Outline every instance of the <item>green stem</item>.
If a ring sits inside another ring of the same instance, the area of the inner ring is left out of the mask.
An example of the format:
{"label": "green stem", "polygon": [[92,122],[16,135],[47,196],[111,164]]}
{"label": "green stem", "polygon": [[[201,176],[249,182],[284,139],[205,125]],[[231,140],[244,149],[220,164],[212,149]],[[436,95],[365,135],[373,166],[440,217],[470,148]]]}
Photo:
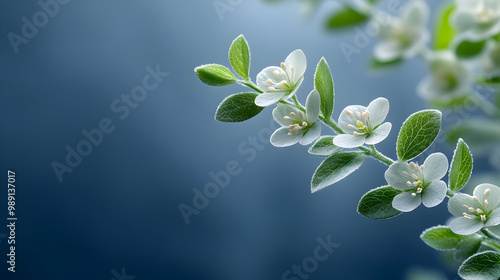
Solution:
{"label": "green stem", "polygon": [[500,113],[496,106],[489,101],[481,95],[479,94],[475,94],[471,97],[474,98],[478,103],[478,107],[486,114],[490,117],[498,117],[500,114]]}
{"label": "green stem", "polygon": [[373,145],[371,145],[371,149],[368,148],[363,146],[359,147],[358,148],[366,154],[374,158],[387,165],[392,165],[395,161],[376,150],[375,146]]}
{"label": "green stem", "polygon": [[319,116],[320,120],[324,122],[327,125],[332,128],[332,129],[340,134],[345,134],[345,132],[339,127],[335,121],[329,118],[326,118],[322,116]]}
{"label": "green stem", "polygon": [[491,239],[499,241],[500,239],[499,237],[492,233],[487,229],[483,228],[482,230],[481,228],[481,233],[482,233],[487,237]]}
{"label": "green stem", "polygon": [[447,194],[449,197],[453,197],[454,196],[454,192],[449,189],[447,189]]}
{"label": "green stem", "polygon": [[258,89],[258,86],[253,83],[254,82],[243,80],[238,80],[237,82],[240,84],[244,85],[255,90],[256,91],[260,93],[264,93],[263,92],[259,87]]}
{"label": "green stem", "polygon": [[305,112],[306,110],[302,104],[301,105],[297,98],[295,94],[294,96],[293,94],[292,99],[296,107]]}

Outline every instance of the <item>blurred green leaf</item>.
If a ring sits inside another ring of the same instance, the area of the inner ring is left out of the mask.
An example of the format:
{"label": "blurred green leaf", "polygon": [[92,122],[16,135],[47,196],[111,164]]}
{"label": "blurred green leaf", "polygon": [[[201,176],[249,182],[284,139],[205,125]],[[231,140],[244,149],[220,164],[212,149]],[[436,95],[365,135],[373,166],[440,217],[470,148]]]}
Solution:
{"label": "blurred green leaf", "polygon": [[434,35],[434,50],[444,50],[448,48],[456,33],[454,29],[450,23],[450,16],[454,11],[456,7],[455,4],[450,4],[441,9],[437,18]]}
{"label": "blurred green leaf", "polygon": [[346,5],[339,10],[331,14],[327,20],[326,24],[327,30],[334,30],[353,26],[364,22],[369,19],[369,15],[363,13],[358,11],[352,7]]}
{"label": "blurred green leaf", "polygon": [[486,44],[486,41],[474,42],[466,41],[462,41],[464,42],[459,43],[455,50],[456,55],[460,58],[470,58],[479,55],[483,50]]}

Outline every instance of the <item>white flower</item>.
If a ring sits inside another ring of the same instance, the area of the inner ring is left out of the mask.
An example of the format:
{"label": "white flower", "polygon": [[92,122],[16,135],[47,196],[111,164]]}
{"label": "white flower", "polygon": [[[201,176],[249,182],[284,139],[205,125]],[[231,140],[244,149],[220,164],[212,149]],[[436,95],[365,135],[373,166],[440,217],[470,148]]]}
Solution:
{"label": "white flower", "polygon": [[382,22],[381,27],[381,31],[379,36],[381,40],[376,46],[374,50],[374,55],[377,60],[384,62],[391,61],[402,58],[408,59],[416,55],[425,45],[429,40],[430,37],[425,25],[428,19],[429,9],[425,1],[417,0],[406,5],[402,13],[400,18],[395,18]]}
{"label": "white flower", "polygon": [[473,192],[473,196],[460,193],[454,195],[448,202],[448,209],[450,213],[459,218],[454,219],[450,224],[450,229],[457,234],[466,235],[472,234],[485,227],[495,226],[500,224],[500,208],[496,208],[500,203],[500,188],[491,184],[481,184],[476,187]]}
{"label": "white flower", "polygon": [[287,99],[293,96],[298,89],[303,80],[303,76],[307,65],[306,58],[302,50],[298,49],[289,54],[285,61],[281,63],[281,67],[271,66],[264,69],[257,75],[257,86],[265,92],[257,96],[255,100],[255,104],[262,107],[271,105],[282,99]]}
{"label": "white flower", "polygon": [[485,54],[482,59],[486,78],[495,78],[500,77],[500,43],[494,40],[490,40],[487,44]]}
{"label": "white flower", "polygon": [[270,140],[273,145],[277,147],[284,147],[293,145],[299,142],[303,145],[309,145],[321,135],[321,124],[316,121],[319,115],[320,107],[320,94],[314,89],[308,96],[306,102],[306,111],[305,113],[295,107],[285,104],[279,103],[273,111],[273,117],[282,127],[276,130],[272,135]]}
{"label": "white flower", "polygon": [[358,105],[352,105],[345,108],[340,115],[338,125],[343,129],[346,134],[338,134],[333,140],[334,145],[344,148],[355,148],[363,145],[364,144],[373,145],[378,143],[385,139],[389,135],[392,125],[388,122],[382,124],[388,114],[389,106],[388,100],[384,98],[378,98],[374,100],[366,107]]}
{"label": "white flower", "polygon": [[468,68],[450,51],[431,53],[428,58],[430,63],[430,68],[431,74],[420,83],[417,90],[419,95],[426,100],[435,100],[448,101],[454,98],[465,95],[469,92],[470,86],[473,80],[473,76]]}
{"label": "white flower", "polygon": [[447,190],[447,184],[441,180],[446,174],[448,170],[448,161],[445,155],[441,153],[434,153],[427,157],[423,164],[419,166],[412,162],[408,163],[404,162],[397,162],[391,165],[385,173],[385,178],[389,185],[395,188],[403,191],[403,193],[396,195],[392,203],[393,208],[403,212],[409,212],[415,209],[422,203],[428,208],[433,207],[439,204],[444,200]]}
{"label": "white flower", "polygon": [[478,42],[492,37],[500,32],[500,1],[496,0],[456,0],[456,10],[453,15],[451,21],[457,30],[458,32],[454,45],[465,40],[474,42]]}

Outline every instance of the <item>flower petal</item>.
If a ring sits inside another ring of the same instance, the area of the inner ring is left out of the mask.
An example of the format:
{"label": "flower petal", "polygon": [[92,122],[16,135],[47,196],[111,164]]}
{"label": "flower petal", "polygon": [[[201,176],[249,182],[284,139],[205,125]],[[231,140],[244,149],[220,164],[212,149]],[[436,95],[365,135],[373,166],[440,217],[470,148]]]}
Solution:
{"label": "flower petal", "polygon": [[[264,69],[260,72],[258,73],[257,78],[257,86],[262,90],[265,92],[269,92],[269,88],[285,79],[286,78],[281,75],[274,75],[275,71],[279,71],[277,72],[280,73],[283,71],[281,68],[275,66],[271,66]],[[266,82],[271,79],[271,83]]]}
{"label": "flower petal", "polygon": [[444,199],[446,197],[447,187],[446,183],[440,180],[441,181],[436,181],[432,183],[423,191],[422,196],[422,202],[426,207],[431,208],[429,207],[434,207],[440,204]]}
{"label": "flower petal", "polygon": [[395,196],[392,202],[392,207],[396,209],[397,210],[404,212],[409,212],[417,208],[421,203],[421,198],[420,194],[418,194],[414,197],[413,197],[411,192],[405,192]]}
{"label": "flower petal", "polygon": [[368,119],[369,126],[373,128],[382,123],[385,119],[388,113],[389,109],[389,101],[385,98],[380,97],[370,102],[370,103],[367,108],[367,109],[370,113],[370,117]]}
{"label": "flower petal", "polygon": [[282,126],[287,126],[292,124],[292,122],[288,120],[285,120],[285,116],[286,116],[290,117],[290,113],[292,112],[298,115],[301,111],[295,107],[286,104],[278,103],[276,108],[274,109],[272,113],[274,120]]}
{"label": "flower petal", "polygon": [[319,122],[315,122],[308,131],[304,134],[299,143],[302,145],[307,145],[311,144],[315,140],[321,136],[321,125]]}
{"label": "flower petal", "polygon": [[[284,63],[286,67],[286,71],[291,78],[294,83],[296,83],[304,74],[306,70],[307,64],[306,58],[305,55],[302,50],[298,49],[288,55],[288,57],[286,58]],[[293,71],[290,70],[293,65]]]}
{"label": "flower petal", "polygon": [[423,175],[425,182],[429,183],[434,181],[439,180],[445,176],[448,171],[448,166],[449,166],[447,157],[441,153],[433,153],[427,157],[423,164],[424,168],[423,171]]}
{"label": "flower petal", "polygon": [[386,122],[373,131],[372,131],[371,135],[367,137],[365,143],[369,145],[373,145],[379,143],[385,139],[390,133],[392,127],[392,123]]}
{"label": "flower petal", "polygon": [[264,107],[274,104],[284,97],[285,97],[286,93],[284,92],[267,92],[258,95],[255,100],[255,103],[257,106]]}
{"label": "flower petal", "polygon": [[402,20],[405,25],[411,27],[420,26],[424,26],[429,16],[429,8],[425,1],[417,0],[409,3],[404,9],[402,13]]}
{"label": "flower petal", "polygon": [[311,123],[316,121],[319,115],[320,107],[320,101],[321,103],[319,92],[316,90],[312,90],[308,96],[306,102],[306,120]]}
{"label": "flower petal", "polygon": [[467,219],[463,217],[459,217],[451,221],[450,226],[450,228],[454,233],[462,235],[469,235],[475,233],[480,230],[483,226],[483,222],[481,220],[477,219]]}
{"label": "flower petal", "polygon": [[339,117],[339,120],[338,125],[347,133],[351,133],[355,131],[347,126],[350,124],[356,127],[356,122],[355,118],[352,117],[346,114],[348,113],[345,112],[350,111],[356,114],[356,112],[364,113],[367,109],[366,107],[358,105],[351,105],[344,108]]}
{"label": "flower petal", "polygon": [[496,208],[498,209],[493,210],[490,214],[487,221],[486,222],[484,226],[486,227],[499,225],[500,223],[500,208]]}
{"label": "flower petal", "polygon": [[301,133],[297,133],[289,136],[288,134],[289,132],[289,128],[287,127],[282,127],[275,131],[271,136],[270,140],[271,144],[275,146],[276,147],[285,147],[290,146],[296,144],[300,140],[302,136]]}
{"label": "flower petal", "polygon": [[[500,201],[500,188],[494,185],[485,183],[487,184],[481,184],[476,187],[473,192],[473,195],[477,197],[480,202],[483,202],[484,198],[488,200],[488,209],[493,209],[497,207],[499,205]],[[486,197],[484,197],[484,193],[486,189],[490,189],[490,193],[491,194]]]}
{"label": "flower petal", "polygon": [[341,134],[336,136],[335,136],[333,140],[333,144],[339,147],[346,148],[355,148],[363,145],[365,141],[365,135],[355,136],[352,134]]}
{"label": "flower petal", "polygon": [[465,209],[464,205],[466,205],[470,207],[476,205],[471,196],[467,194],[460,193],[456,193],[448,202],[448,211],[453,215],[457,217],[462,217],[463,213],[467,211],[467,209]]}
{"label": "flower petal", "polygon": [[409,176],[404,175],[404,172],[411,174],[414,172],[406,162],[400,162],[398,161],[390,166],[385,173],[384,176],[388,184],[393,187],[397,189],[403,190],[407,190],[413,188],[408,186],[406,182],[412,178],[408,175]]}
{"label": "flower petal", "polygon": [[376,59],[382,62],[387,62],[395,60],[401,57],[402,55],[402,51],[400,47],[400,43],[398,41],[392,40],[388,40],[386,41],[380,41],[374,48],[374,55]]}

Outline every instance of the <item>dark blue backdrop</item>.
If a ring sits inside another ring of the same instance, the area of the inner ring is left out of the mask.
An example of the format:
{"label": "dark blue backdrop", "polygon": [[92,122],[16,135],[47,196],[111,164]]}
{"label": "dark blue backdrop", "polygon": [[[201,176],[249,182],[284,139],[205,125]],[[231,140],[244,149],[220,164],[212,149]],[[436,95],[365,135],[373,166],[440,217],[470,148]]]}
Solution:
{"label": "dark blue backdrop", "polygon": [[[366,69],[375,40],[369,38],[369,44],[347,62],[339,47],[342,42],[353,44],[355,32],[328,33],[323,30],[323,19],[336,3],[326,3],[313,20],[301,20],[298,3],[270,5],[257,1],[219,1],[232,8],[221,14],[214,7],[214,1],[66,1],[44,9],[35,1],[13,1],[0,1],[0,82],[1,102],[0,171],[5,174],[8,169],[15,170],[17,179],[16,208],[16,274],[6,271],[7,239],[0,239],[0,279],[127,279],[126,274],[137,279],[280,279],[285,271],[313,256],[319,239],[340,244],[310,275],[310,279],[402,279],[410,268],[421,267],[446,271],[439,255],[422,243],[418,236],[425,228],[445,222],[449,215],[444,204],[432,209],[420,208],[412,213],[385,221],[372,221],[356,213],[357,202],[366,191],[384,184],[384,166],[369,158],[358,172],[334,186],[315,194],[310,194],[310,177],[322,159],[308,154],[304,146],[276,149],[269,144],[270,108],[254,119],[240,124],[220,124],[213,119],[216,106],[226,95],[246,90],[238,86],[215,88],[204,85],[194,76],[193,67],[208,63],[228,64],[227,51],[233,39],[243,32],[249,42],[252,53],[252,79],[264,67],[278,64],[294,49],[301,48],[308,57],[308,70],[298,98],[303,101],[313,85],[312,79],[316,63],[324,55],[333,70],[336,92],[335,117],[346,105],[367,103],[379,96],[388,97],[392,106],[388,117],[395,129],[379,149],[393,158],[397,129],[408,115],[427,106],[416,96],[415,88],[426,72],[425,63],[414,59],[395,71],[380,75]],[[201,190],[214,179],[209,175],[226,169],[228,163],[239,173],[230,177],[230,181],[187,225],[179,210],[179,204],[193,205],[194,189]],[[73,154],[60,182],[53,168],[54,161],[66,165],[67,149],[90,154],[79,160]],[[0,196],[1,225],[7,222],[7,175]],[[97,145],[79,144],[86,139],[83,129],[92,134]],[[94,130],[101,126],[108,132],[99,137]],[[152,71],[169,72],[148,79]],[[451,149],[443,144],[442,148],[451,158]],[[6,233],[6,226],[0,226],[0,233]],[[433,1],[434,8],[444,1]],[[133,91],[136,99],[127,99]],[[256,138],[253,148],[249,141]]]}

